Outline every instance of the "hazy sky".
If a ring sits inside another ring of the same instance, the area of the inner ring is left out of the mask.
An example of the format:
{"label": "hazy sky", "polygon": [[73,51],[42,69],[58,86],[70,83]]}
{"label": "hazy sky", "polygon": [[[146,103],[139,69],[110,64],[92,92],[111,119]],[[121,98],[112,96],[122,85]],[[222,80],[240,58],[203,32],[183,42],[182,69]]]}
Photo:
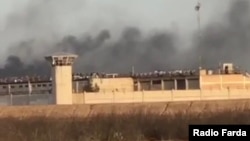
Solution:
{"label": "hazy sky", "polygon": [[[177,27],[181,30],[193,30],[197,27],[196,18],[196,14],[194,10],[197,0],[41,0],[37,1],[31,0],[0,0],[0,27],[1,31],[0,36],[6,40],[1,40],[1,44],[9,44],[8,41],[12,36],[14,41],[22,38],[35,37],[33,36],[42,37],[47,32],[63,36],[66,34],[80,34],[89,31],[93,32],[93,34],[104,28],[109,29],[116,29],[113,31],[121,30],[125,26],[138,26],[146,31],[154,29],[161,29]],[[227,5],[229,0],[202,0],[202,23],[205,24],[214,16],[226,10]],[[7,37],[3,37],[7,34]]]}
{"label": "hazy sky", "polygon": [[201,36],[197,36],[198,34],[197,13],[194,9],[198,0],[0,0],[0,72],[2,75],[23,74],[27,72],[33,73],[46,71],[44,56],[59,51],[66,51],[78,54],[79,58],[76,61],[76,67],[77,71],[121,71],[126,70],[134,64],[138,70],[144,71],[154,69],[198,67],[199,63],[199,56],[203,56],[203,64],[209,67],[222,61],[233,62],[250,69],[249,60],[250,31],[249,0],[201,0]]}
{"label": "hazy sky", "polygon": [[[31,0],[1,0],[0,4],[1,10],[1,27],[2,31],[8,24],[8,18],[10,14],[18,14],[18,18],[32,14],[39,16],[44,16],[43,18],[50,21],[42,21],[48,24],[52,24],[61,23],[56,25],[61,32],[75,32],[79,31],[79,26],[82,26],[84,30],[88,30],[105,27],[109,28],[114,27],[120,28],[120,26],[134,25],[138,26],[139,25],[146,29],[150,28],[164,28],[176,24],[182,27],[190,27],[190,25],[196,24],[196,15],[194,9],[197,0],[126,0],[53,0],[40,0],[35,2]],[[223,12],[229,0],[208,0],[202,0],[202,14],[204,22],[210,19],[216,12]],[[33,10],[29,9],[33,6]],[[28,13],[33,12],[35,13]]]}
{"label": "hazy sky", "polygon": [[[34,0],[0,0],[0,35],[1,51],[0,64],[3,64],[5,59],[9,55],[5,52],[9,47],[24,41],[35,39],[42,42],[38,48],[44,48],[52,42],[56,42],[66,35],[83,35],[86,33],[93,35],[98,34],[101,30],[106,29],[110,31],[112,35],[112,38],[117,37],[124,27],[133,26],[140,28],[142,32],[153,31],[170,30],[175,31],[182,35],[182,39],[188,40],[192,31],[197,30],[197,16],[194,7],[197,3],[197,0]],[[201,0],[202,4],[201,13],[201,25],[204,26],[212,21],[216,21],[227,9],[230,0]]]}

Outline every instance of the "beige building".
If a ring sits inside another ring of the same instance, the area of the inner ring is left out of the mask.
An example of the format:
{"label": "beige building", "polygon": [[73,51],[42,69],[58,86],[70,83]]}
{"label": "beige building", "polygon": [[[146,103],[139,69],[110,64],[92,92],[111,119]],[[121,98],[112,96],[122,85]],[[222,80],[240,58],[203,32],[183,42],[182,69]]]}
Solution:
{"label": "beige building", "polygon": [[146,102],[180,101],[193,100],[210,100],[238,98],[250,98],[250,78],[245,74],[234,68],[233,64],[227,63],[223,64],[218,70],[208,70],[204,69],[196,71],[190,71],[180,70],[172,72],[167,72],[159,71],[151,73],[140,73],[132,75],[106,74],[93,74],[84,79],[82,85],[72,79],[72,65],[77,57],[76,55],[61,53],[45,57],[52,65],[52,91],[55,96],[55,104],[76,104],[93,103],[91,104],[100,103],[123,103]]}
{"label": "beige building", "polygon": [[[250,77],[244,72],[240,72],[239,70],[235,70],[233,64],[227,63],[225,64],[223,64],[223,68],[221,68],[216,72],[214,72],[210,70],[202,70],[201,69],[199,78],[200,84],[200,89],[204,90],[205,89],[215,89],[219,90],[224,89],[249,89],[250,87]],[[229,68],[228,70],[226,69]]]}

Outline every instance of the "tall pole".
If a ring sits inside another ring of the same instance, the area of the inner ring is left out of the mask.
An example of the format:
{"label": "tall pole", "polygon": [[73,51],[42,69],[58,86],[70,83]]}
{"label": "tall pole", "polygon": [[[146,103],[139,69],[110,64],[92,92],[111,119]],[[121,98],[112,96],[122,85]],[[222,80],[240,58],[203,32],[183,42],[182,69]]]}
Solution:
{"label": "tall pole", "polygon": [[135,71],[135,69],[133,65],[132,67],[132,75],[134,75]]}
{"label": "tall pole", "polygon": [[[201,26],[200,22],[201,20],[200,15],[200,11],[201,5],[200,0],[198,0],[197,2],[197,6],[196,4],[195,9],[197,13],[197,18],[198,30],[199,34],[198,32],[199,36],[198,34],[199,38],[199,41],[201,41]],[[201,52],[201,55],[199,57],[199,69],[203,68],[202,67],[202,55],[201,57],[202,53]]]}
{"label": "tall pole", "polygon": [[197,13],[197,22],[198,26],[199,38],[201,38],[201,15],[200,11],[201,7],[201,2],[200,1],[202,0],[197,0],[197,6],[196,4],[195,9]]}
{"label": "tall pole", "polygon": [[197,20],[198,26],[199,38],[201,38],[201,17],[200,12],[201,4],[199,0],[198,0],[196,8],[197,12]]}
{"label": "tall pole", "polygon": [[11,87],[9,83],[8,85],[8,92],[10,99],[9,98],[10,102],[10,106],[14,105],[13,104],[13,97],[11,91]]}
{"label": "tall pole", "polygon": [[28,93],[29,91],[28,96],[28,105],[32,104],[31,103],[31,99],[32,87],[30,80],[29,78],[28,83]]}

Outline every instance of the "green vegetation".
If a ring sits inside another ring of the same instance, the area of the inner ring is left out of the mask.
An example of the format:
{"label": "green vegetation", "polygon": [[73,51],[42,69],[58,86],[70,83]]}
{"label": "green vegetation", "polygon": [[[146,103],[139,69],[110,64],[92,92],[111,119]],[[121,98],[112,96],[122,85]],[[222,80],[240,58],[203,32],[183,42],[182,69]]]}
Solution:
{"label": "green vegetation", "polygon": [[166,140],[171,139],[188,140],[188,124],[192,123],[197,124],[250,124],[250,110],[235,109],[237,110],[212,113],[213,112],[208,112],[200,114],[187,114],[183,113],[159,115],[152,113],[135,112],[131,114],[123,115],[114,114],[93,116],[86,118],[73,117],[65,119],[60,118],[44,117],[22,118],[1,118],[0,123],[0,134],[1,140],[8,141],[141,141]]}

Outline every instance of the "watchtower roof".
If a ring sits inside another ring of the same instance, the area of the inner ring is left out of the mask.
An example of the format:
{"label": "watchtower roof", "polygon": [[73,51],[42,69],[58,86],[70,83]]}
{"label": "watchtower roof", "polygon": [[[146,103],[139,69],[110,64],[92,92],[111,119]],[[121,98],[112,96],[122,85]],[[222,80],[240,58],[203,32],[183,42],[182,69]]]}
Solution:
{"label": "watchtower roof", "polygon": [[45,56],[48,57],[77,57],[77,55],[75,54],[64,52],[56,52],[56,53],[49,55]]}
{"label": "watchtower roof", "polygon": [[47,56],[45,56],[45,58],[46,60],[51,63],[52,66],[68,66],[73,64],[75,60],[78,56],[75,54],[68,53],[62,52],[58,52],[51,55]]}

